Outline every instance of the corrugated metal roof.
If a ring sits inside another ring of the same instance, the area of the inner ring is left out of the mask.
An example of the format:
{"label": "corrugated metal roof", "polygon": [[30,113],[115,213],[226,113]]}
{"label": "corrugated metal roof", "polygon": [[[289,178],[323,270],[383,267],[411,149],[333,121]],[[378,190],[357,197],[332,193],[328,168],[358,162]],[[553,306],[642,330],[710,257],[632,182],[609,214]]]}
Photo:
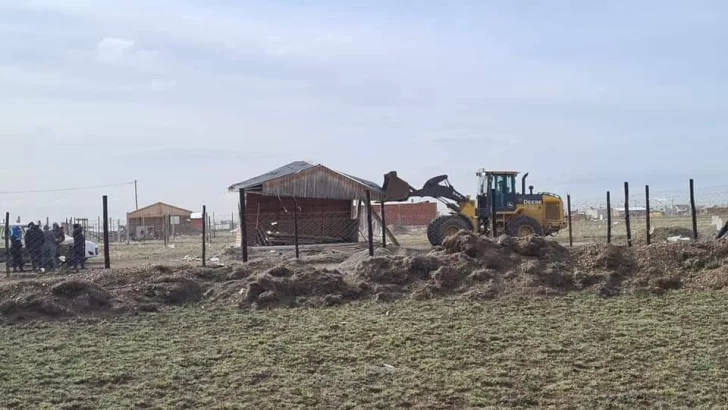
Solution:
{"label": "corrugated metal roof", "polygon": [[352,179],[357,182],[371,189],[371,190],[379,192],[380,191],[384,192],[383,191],[382,187],[373,182],[357,177],[342,173],[340,173],[340,174]]}
{"label": "corrugated metal roof", "polygon": [[304,161],[296,161],[266,173],[228,187],[230,192],[235,192],[242,188],[252,192],[261,192],[270,191],[265,186],[274,185],[280,185],[275,182],[283,182],[296,174],[319,167],[317,168],[327,171],[345,178],[359,185],[366,190],[370,190],[377,197],[383,194],[383,190],[380,186],[373,182],[357,177],[334,170],[325,166]]}
{"label": "corrugated metal roof", "polygon": [[240,189],[253,190],[253,191],[262,189],[262,183],[285,176],[294,174],[306,169],[312,168],[317,165],[304,161],[296,161],[268,172],[233,185],[229,187],[229,191],[234,192]]}

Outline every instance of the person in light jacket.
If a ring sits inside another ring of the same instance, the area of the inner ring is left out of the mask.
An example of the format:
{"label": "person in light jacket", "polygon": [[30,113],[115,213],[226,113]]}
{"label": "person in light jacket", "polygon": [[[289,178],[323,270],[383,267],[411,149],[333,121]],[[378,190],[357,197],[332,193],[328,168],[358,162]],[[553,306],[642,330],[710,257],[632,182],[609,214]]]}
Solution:
{"label": "person in light jacket", "polygon": [[13,272],[24,272],[23,249],[23,244],[22,242],[23,236],[21,228],[18,226],[14,226],[11,230],[11,246],[10,250],[12,258],[12,266]]}
{"label": "person in light jacket", "polygon": [[54,270],[57,268],[56,257],[57,250],[56,241],[56,235],[47,225],[44,227],[43,262],[43,267],[41,270],[43,273],[46,270]]}

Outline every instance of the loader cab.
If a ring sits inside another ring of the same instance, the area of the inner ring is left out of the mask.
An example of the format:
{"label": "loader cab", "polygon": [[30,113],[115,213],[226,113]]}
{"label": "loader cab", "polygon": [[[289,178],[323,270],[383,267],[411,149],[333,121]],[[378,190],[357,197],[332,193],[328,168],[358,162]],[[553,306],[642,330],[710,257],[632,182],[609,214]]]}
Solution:
{"label": "loader cab", "polygon": [[513,212],[516,208],[516,197],[517,193],[516,178],[519,172],[511,171],[488,171],[482,170],[475,173],[479,177],[478,194],[478,206],[480,215],[486,217],[492,213],[491,208],[491,192],[495,189],[495,202],[496,212]]}

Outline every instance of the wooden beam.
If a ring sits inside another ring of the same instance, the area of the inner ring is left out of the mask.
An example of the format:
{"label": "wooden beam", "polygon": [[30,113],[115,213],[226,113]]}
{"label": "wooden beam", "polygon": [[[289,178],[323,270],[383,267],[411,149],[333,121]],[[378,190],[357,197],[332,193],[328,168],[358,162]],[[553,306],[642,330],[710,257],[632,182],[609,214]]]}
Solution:
{"label": "wooden beam", "polygon": [[383,226],[383,228],[393,245],[398,246],[396,247],[400,246],[396,238],[393,234],[387,227],[382,225],[382,220],[380,216],[376,212],[372,212],[372,215],[376,222],[381,226]]}

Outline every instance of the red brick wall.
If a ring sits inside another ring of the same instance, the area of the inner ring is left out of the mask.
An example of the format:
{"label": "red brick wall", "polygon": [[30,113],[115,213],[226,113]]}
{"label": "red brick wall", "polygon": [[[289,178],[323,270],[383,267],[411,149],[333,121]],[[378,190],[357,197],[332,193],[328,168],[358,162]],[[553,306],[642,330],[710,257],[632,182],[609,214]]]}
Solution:
{"label": "red brick wall", "polygon": [[[417,203],[385,204],[385,221],[388,226],[396,225],[399,226],[425,226],[429,225],[431,221],[437,217],[437,204],[433,202],[421,202]],[[380,206],[376,205],[372,208],[378,213],[380,213]]]}

